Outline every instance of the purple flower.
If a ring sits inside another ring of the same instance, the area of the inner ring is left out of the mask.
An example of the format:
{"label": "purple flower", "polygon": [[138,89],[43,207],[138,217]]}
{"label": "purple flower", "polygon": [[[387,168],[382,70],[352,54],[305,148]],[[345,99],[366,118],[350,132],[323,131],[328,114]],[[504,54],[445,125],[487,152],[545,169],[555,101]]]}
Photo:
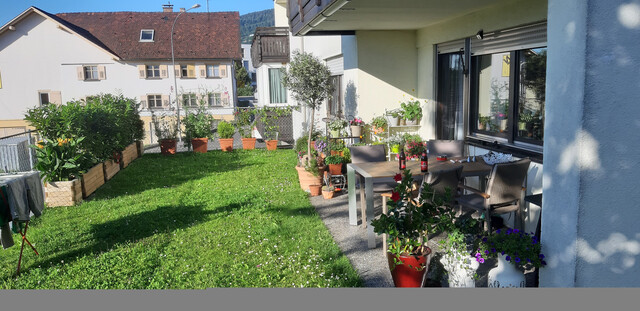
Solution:
{"label": "purple flower", "polygon": [[486,250],[483,252],[487,255],[490,253],[488,252],[490,251]]}
{"label": "purple flower", "polygon": [[492,253],[495,253],[496,251],[495,247],[494,249],[493,247],[491,250]]}
{"label": "purple flower", "polygon": [[545,257],[543,254],[539,254],[539,258],[542,259],[546,258]]}
{"label": "purple flower", "polygon": [[497,229],[496,232],[496,233],[500,234],[498,233],[501,233],[501,229]]}
{"label": "purple flower", "polygon": [[515,233],[519,233],[519,230],[518,229],[514,229],[513,232]]}
{"label": "purple flower", "polygon": [[531,263],[530,262],[532,261],[528,258],[526,258],[527,262]]}
{"label": "purple flower", "polygon": [[487,242],[487,238],[486,237],[482,239],[483,242]]}
{"label": "purple flower", "polygon": [[501,255],[504,255],[506,253],[503,251],[502,250]]}
{"label": "purple flower", "polygon": [[507,229],[506,234],[510,234],[514,231],[512,229]]}
{"label": "purple flower", "polygon": [[542,265],[547,265],[546,261],[542,260],[541,264],[542,262]]}
{"label": "purple flower", "polygon": [[514,257],[516,258],[514,259],[516,263],[518,263],[522,260],[518,257]]}
{"label": "purple flower", "polygon": [[511,257],[507,255],[505,259],[507,260],[505,261],[510,261],[511,259]]}
{"label": "purple flower", "polygon": [[480,263],[484,263],[486,261],[481,257],[476,260]]}

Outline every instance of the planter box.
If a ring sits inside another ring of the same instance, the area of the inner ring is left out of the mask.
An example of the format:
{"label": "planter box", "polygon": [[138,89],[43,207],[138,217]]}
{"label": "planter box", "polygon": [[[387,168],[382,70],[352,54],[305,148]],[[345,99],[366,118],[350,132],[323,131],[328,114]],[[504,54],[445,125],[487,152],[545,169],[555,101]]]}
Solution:
{"label": "planter box", "polygon": [[109,180],[118,173],[120,169],[120,165],[114,161],[112,160],[108,160],[104,162],[103,161],[103,166],[105,182]]}
{"label": "planter box", "polygon": [[85,174],[82,175],[81,180],[82,195],[84,199],[85,199],[94,192],[101,186],[105,183],[105,179],[103,167],[103,163],[101,163],[89,169]]}
{"label": "planter box", "polygon": [[137,150],[138,154],[138,157],[142,157],[142,156],[144,153],[144,143],[141,141],[136,141]]}
{"label": "planter box", "polygon": [[120,168],[126,168],[133,160],[137,159],[138,155],[138,152],[136,143],[133,143],[128,146],[122,151],[122,159],[121,163],[122,167]]}
{"label": "planter box", "polygon": [[75,179],[70,181],[49,182],[45,183],[45,202],[49,207],[66,206],[72,206],[82,201],[82,189],[81,182],[79,179]]}

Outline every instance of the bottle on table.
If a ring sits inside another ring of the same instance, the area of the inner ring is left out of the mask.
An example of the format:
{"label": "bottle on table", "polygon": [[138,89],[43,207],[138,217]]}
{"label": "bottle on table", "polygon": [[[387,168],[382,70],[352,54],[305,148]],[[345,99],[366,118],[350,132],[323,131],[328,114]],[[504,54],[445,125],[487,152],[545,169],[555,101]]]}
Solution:
{"label": "bottle on table", "polygon": [[400,153],[399,156],[399,169],[401,170],[405,170],[406,168],[406,157],[404,152],[404,148],[402,148]]}
{"label": "bottle on table", "polygon": [[424,172],[428,172],[428,157],[426,151],[427,150],[423,150],[420,160],[421,162],[421,172],[426,173]]}

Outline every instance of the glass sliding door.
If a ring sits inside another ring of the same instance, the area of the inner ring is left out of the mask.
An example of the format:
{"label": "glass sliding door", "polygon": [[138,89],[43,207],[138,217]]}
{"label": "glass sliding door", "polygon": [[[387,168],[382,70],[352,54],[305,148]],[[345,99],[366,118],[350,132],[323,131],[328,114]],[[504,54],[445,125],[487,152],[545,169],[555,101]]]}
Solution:
{"label": "glass sliding door", "polygon": [[437,78],[437,100],[436,123],[436,133],[437,139],[441,139],[452,140],[457,138],[456,135],[457,126],[462,126],[461,121],[461,116],[463,104],[463,87],[464,83],[463,64],[462,58],[464,53],[449,53],[438,55],[437,66],[438,77]]}

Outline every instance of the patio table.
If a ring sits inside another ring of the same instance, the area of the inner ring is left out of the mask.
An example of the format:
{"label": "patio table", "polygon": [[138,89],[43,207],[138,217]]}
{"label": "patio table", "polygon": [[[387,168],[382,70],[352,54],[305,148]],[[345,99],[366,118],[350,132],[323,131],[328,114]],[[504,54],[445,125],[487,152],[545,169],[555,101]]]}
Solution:
{"label": "patio table", "polygon": [[[360,192],[362,216],[362,225],[367,228],[367,232],[368,248],[376,248],[375,235],[371,222],[374,218],[373,203],[373,182],[375,178],[393,177],[400,172],[397,161],[385,161],[381,162],[351,163],[347,164],[348,193],[349,209],[349,221],[350,225],[357,225],[357,212],[355,188],[355,175],[359,174],[361,183]],[[429,159],[429,172],[435,172],[450,169],[461,166],[463,167],[462,177],[481,176],[485,176],[489,174],[492,167],[484,162],[479,156],[476,162],[453,163],[449,160],[445,161],[437,161],[435,157]],[[413,176],[425,174],[420,171],[420,161],[407,161],[407,167],[411,172]],[[461,158],[451,158],[455,160]]]}

